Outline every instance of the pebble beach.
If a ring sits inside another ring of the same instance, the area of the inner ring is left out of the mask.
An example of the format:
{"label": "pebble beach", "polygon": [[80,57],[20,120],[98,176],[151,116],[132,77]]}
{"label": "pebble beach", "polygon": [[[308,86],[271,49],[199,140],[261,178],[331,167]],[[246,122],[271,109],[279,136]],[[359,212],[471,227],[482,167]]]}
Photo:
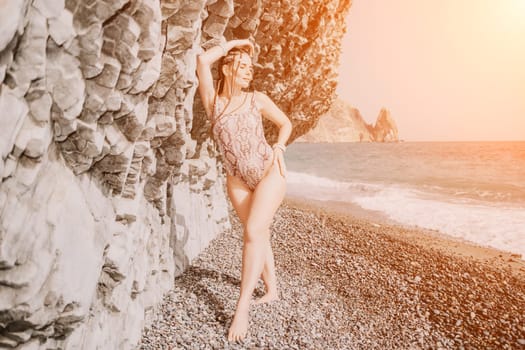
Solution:
{"label": "pebble beach", "polygon": [[[242,243],[242,228],[235,214],[231,212],[232,229],[219,235],[182,275],[176,278],[173,290],[166,295],[163,302],[154,312],[151,323],[144,330],[139,349],[525,349],[525,263],[518,255],[481,247],[418,230],[355,217],[336,208],[319,203],[299,201],[288,198],[277,211],[272,228],[272,240],[281,300],[251,307],[248,337],[241,343],[229,343],[226,338],[239,293]],[[264,295],[263,284],[260,280],[253,298]]]}

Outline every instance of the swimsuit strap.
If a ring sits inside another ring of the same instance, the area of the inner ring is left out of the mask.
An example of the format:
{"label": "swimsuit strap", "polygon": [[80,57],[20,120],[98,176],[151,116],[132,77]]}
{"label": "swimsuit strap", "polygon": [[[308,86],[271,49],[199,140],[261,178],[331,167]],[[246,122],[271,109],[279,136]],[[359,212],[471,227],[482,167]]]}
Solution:
{"label": "swimsuit strap", "polygon": [[[245,105],[248,95],[248,93],[247,92],[240,106],[233,110],[228,113],[224,113],[224,110],[222,113],[217,119],[214,118],[212,118],[216,120],[212,121],[212,129],[216,123],[224,118],[224,117],[229,115],[237,111],[237,110]],[[214,105],[214,109],[216,108]]]}
{"label": "swimsuit strap", "polygon": [[217,122],[224,117],[225,113],[222,113],[222,115],[220,115],[219,107],[218,107],[220,99],[219,95],[218,97],[217,95],[213,108],[213,117],[211,120],[211,124],[212,129]]}
{"label": "swimsuit strap", "polygon": [[252,93],[251,103],[251,107],[256,107],[255,93],[255,89]]}

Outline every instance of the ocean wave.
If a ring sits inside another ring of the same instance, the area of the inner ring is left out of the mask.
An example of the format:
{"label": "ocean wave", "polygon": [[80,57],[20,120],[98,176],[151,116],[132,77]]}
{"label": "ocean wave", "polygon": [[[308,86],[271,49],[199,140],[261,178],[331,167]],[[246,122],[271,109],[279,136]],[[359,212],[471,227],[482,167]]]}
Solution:
{"label": "ocean wave", "polygon": [[402,224],[436,230],[477,243],[525,255],[525,206],[512,203],[498,203],[465,197],[456,197],[451,193],[420,188],[413,188],[396,184],[380,184],[340,181],[298,172],[289,172],[288,181],[289,191],[294,195],[320,200],[330,200],[346,202],[356,204],[364,209],[382,212],[389,218]]}
{"label": "ocean wave", "polygon": [[481,244],[525,255],[525,209],[518,207],[501,207],[479,203],[470,203],[447,202],[434,199],[427,199],[405,192],[401,192],[397,190],[386,190],[375,196],[354,196],[351,201],[368,210],[374,210],[382,212],[390,218],[400,223],[432,229],[457,237]]}
{"label": "ocean wave", "polygon": [[288,171],[287,182],[290,185],[307,185],[323,189],[342,190],[348,190],[369,193],[375,193],[383,189],[385,185],[361,182],[355,181],[357,182],[340,181],[318,176],[299,172]]}

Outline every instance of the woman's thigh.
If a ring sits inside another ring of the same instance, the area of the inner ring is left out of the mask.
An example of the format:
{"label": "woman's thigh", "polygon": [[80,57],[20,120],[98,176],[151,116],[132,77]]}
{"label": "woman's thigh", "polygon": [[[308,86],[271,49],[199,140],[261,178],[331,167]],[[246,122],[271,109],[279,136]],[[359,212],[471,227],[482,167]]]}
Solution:
{"label": "woman's thigh", "polygon": [[252,194],[251,203],[246,225],[253,231],[257,232],[265,230],[270,226],[274,215],[279,206],[284,198],[286,187],[286,182],[280,173],[278,165],[272,165],[271,167],[265,176],[257,186]]}
{"label": "woman's thigh", "polygon": [[227,175],[227,190],[229,198],[243,226],[245,226],[247,220],[251,205],[252,196],[252,192],[248,186],[239,178],[231,175]]}

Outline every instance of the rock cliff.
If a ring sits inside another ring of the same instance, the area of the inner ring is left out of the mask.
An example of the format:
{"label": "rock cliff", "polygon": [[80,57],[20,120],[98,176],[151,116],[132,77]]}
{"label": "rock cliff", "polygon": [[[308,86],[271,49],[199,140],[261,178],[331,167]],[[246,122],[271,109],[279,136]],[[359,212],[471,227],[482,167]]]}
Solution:
{"label": "rock cliff", "polygon": [[379,142],[395,142],[399,141],[398,130],[395,122],[391,115],[389,110],[382,108],[373,128],[374,141]]}
{"label": "rock cliff", "polygon": [[[108,349],[130,349],[136,345],[149,313],[173,285],[173,280],[218,232],[229,228],[220,158],[209,136],[209,125],[196,95],[197,81],[195,74],[196,55],[222,38],[255,37],[257,62],[253,88],[266,92],[290,117],[295,127],[292,139],[304,134],[329,107],[334,96],[340,41],[350,0],[302,1],[164,0],[5,0],[0,2],[0,277],[0,346],[21,349],[57,348]],[[275,139],[275,128],[265,124],[267,139]]]}
{"label": "rock cliff", "polygon": [[332,106],[331,109],[320,118],[314,128],[304,135],[297,139],[297,142],[319,143],[324,142],[330,143],[335,142],[395,142],[399,141],[397,127],[389,111],[383,108],[380,112],[376,122],[374,126],[367,124],[363,119],[358,109],[354,108],[341,99],[337,99]]}

